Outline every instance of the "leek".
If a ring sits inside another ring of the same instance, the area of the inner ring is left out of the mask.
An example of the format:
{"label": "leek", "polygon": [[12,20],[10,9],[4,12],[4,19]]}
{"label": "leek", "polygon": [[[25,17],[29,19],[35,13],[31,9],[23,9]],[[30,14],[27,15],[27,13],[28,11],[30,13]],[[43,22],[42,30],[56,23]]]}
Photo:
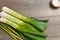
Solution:
{"label": "leek", "polygon": [[[0,16],[0,24],[1,28],[7,32],[14,40],[46,40],[47,36],[44,32],[45,28],[46,29],[48,22],[48,20],[38,20],[34,18],[28,18],[16,12],[9,8],[5,7],[4,8],[3,6],[2,11],[0,14],[1,18]],[[15,29],[16,29],[16,30],[15,31]]]}
{"label": "leek", "polygon": [[11,15],[19,19],[29,23],[33,25],[42,31],[44,31],[45,28],[39,25],[38,25],[33,21],[31,19],[24,16],[16,12],[9,8],[4,6],[2,9],[5,13],[6,12]]}
{"label": "leek", "polygon": [[8,20],[1,17],[0,20],[2,22],[7,24],[11,26],[17,30],[19,31],[31,33],[43,36],[45,36],[47,35],[42,32],[35,31],[35,32],[32,30],[28,28],[21,26],[18,25],[13,22]]}
{"label": "leek", "polygon": [[[42,37],[42,36],[36,36],[36,35],[33,35],[28,33],[24,33],[25,36],[23,37],[26,38],[26,40],[46,40],[46,37]],[[37,22],[38,23],[38,22],[43,22],[44,24],[43,25],[44,25],[45,23],[47,23],[47,20],[38,20],[34,18],[31,18],[31,20],[34,20],[34,21],[39,21]],[[11,29],[8,25],[5,24],[5,28],[7,26],[7,29],[8,29],[14,32],[13,33],[17,33],[13,31],[13,29]],[[26,37],[27,35],[28,37]],[[18,35],[19,38],[19,35]],[[28,39],[31,38],[31,39]],[[30,37],[28,38],[28,37]],[[44,26],[45,27],[45,26]],[[20,33],[19,34],[20,34]],[[16,35],[17,35],[17,34]],[[12,37],[13,38],[13,37]]]}
{"label": "leek", "polygon": [[2,17],[12,21],[13,22],[14,22],[19,25],[22,26],[24,26],[31,29],[32,30],[36,32],[37,31],[38,31],[36,28],[31,25],[29,25],[29,24],[22,21],[8,14],[4,12],[1,12],[0,15]]}

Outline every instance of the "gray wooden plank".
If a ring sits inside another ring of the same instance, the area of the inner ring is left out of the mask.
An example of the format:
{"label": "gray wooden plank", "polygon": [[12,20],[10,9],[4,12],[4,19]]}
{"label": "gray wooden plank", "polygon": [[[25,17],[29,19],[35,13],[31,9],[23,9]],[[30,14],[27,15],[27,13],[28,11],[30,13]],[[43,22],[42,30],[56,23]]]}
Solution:
{"label": "gray wooden plank", "polygon": [[53,38],[49,38],[46,40],[60,40],[60,37],[51,37]]}
{"label": "gray wooden plank", "polygon": [[[49,4],[51,0],[3,0],[5,1],[0,0],[0,7],[1,5],[0,10],[2,6],[6,6],[11,8],[17,11],[17,12],[21,12],[21,14],[28,16],[39,17],[46,16],[53,16],[60,15],[60,8],[57,9],[51,8]],[[7,3],[7,1],[8,1],[8,2]],[[39,16],[37,16],[37,15],[38,15]]]}
{"label": "gray wooden plank", "polygon": [[[21,11],[21,15],[22,14],[29,17],[34,17],[38,19],[48,19],[49,21],[48,26],[46,30],[46,32],[48,35],[48,40],[60,40],[60,8],[56,9],[52,8],[50,4],[50,1],[52,0],[0,0],[0,10],[1,12],[1,8],[4,6],[6,6],[20,13]],[[1,35],[0,40],[8,40],[9,39],[10,40],[11,36],[10,38],[9,35],[7,35],[4,31],[0,30],[1,33],[0,34]],[[4,36],[3,37],[3,35],[4,35]]]}

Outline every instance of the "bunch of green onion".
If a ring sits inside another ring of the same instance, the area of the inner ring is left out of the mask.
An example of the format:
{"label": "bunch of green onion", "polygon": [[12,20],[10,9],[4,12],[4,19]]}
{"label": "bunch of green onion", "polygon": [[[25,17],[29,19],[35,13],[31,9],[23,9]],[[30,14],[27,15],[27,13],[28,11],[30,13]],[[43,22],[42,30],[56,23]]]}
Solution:
{"label": "bunch of green onion", "polygon": [[34,18],[29,18],[22,15],[16,12],[9,8],[4,6],[2,9],[2,12],[0,12],[0,17],[1,15],[0,20],[0,27],[4,30],[15,40],[46,40],[47,36],[44,32],[45,28],[46,29],[48,22],[48,20],[38,20]]}

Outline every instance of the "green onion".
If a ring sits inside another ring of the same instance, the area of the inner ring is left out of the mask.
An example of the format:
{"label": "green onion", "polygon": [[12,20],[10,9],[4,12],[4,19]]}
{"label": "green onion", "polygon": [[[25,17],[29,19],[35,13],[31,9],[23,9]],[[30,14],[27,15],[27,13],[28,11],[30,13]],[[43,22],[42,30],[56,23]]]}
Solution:
{"label": "green onion", "polygon": [[45,28],[46,29],[48,22],[48,20],[38,20],[34,18],[29,18],[22,15],[9,8],[5,7],[3,7],[2,10],[2,12],[0,12],[0,27],[1,25],[0,29],[1,28],[7,32],[14,40],[46,40],[47,36],[44,32]]}
{"label": "green onion", "polygon": [[20,26],[16,24],[11,21],[8,20],[1,17],[0,20],[0,21],[9,25],[18,30],[25,31],[23,32],[27,31],[28,32],[30,30],[26,29],[25,28],[25,27]]}
{"label": "green onion", "polygon": [[[46,40],[46,37],[42,37],[42,36],[36,36],[36,35],[33,35],[28,33],[23,33],[25,35],[24,38],[26,38],[26,40]],[[7,27],[7,29],[9,29],[10,31],[13,31],[14,34],[16,33],[17,36],[17,33],[7,25],[5,24],[5,27]],[[39,22],[44,22],[44,23],[47,23],[47,20],[38,20],[37,24]],[[35,18],[31,18],[31,20],[37,21]],[[28,37],[32,39],[28,39]],[[18,38],[20,35],[18,35]],[[4,29],[6,29],[3,27]],[[25,36],[28,36],[28,37]],[[11,37],[14,38],[14,37]],[[1,25],[1,24],[0,24]],[[19,33],[20,34],[20,33]],[[24,39],[25,40],[25,39]]]}
{"label": "green onion", "polygon": [[16,35],[19,37],[21,37],[17,32],[12,29],[12,28],[5,24],[6,27]]}
{"label": "green onion", "polygon": [[4,7],[1,9],[5,12],[6,12],[11,15],[17,18],[29,23],[33,25],[42,31],[44,31],[45,28],[39,25],[38,25],[33,21],[31,19],[24,16],[14,11],[13,10],[6,7]]}
{"label": "green onion", "polygon": [[20,35],[13,29],[9,26],[5,24],[5,25],[7,28],[8,29],[14,33],[16,35],[21,38],[22,38],[21,33]]}
{"label": "green onion", "polygon": [[5,31],[15,40],[17,40],[17,38],[13,35],[15,34],[13,34],[9,31],[0,23],[0,27]]}
{"label": "green onion", "polygon": [[[39,32],[37,29],[30,25],[14,17],[4,12],[2,12],[0,13],[1,17],[3,17],[16,23],[22,26],[24,26],[28,28],[33,31],[33,32],[37,32],[35,33]],[[31,28],[32,29],[30,29],[30,28]]]}
{"label": "green onion", "polygon": [[[46,37],[38,36],[26,33],[22,33],[24,34],[31,38],[31,40],[34,40],[32,39],[37,40],[46,40]],[[15,36],[11,38],[14,38],[16,36],[12,34],[14,33],[11,34],[12,33],[8,30],[11,30],[11,31],[13,30],[6,28],[8,27],[5,23],[5,25],[0,23],[0,25],[4,25],[2,27],[6,30],[7,30],[8,33],[9,31],[10,35]],[[17,37],[18,39],[20,38],[18,37]],[[17,40],[16,37],[15,40]],[[9,28],[10,28],[10,27],[9,26]]]}
{"label": "green onion", "polygon": [[26,28],[22,26],[20,26],[11,21],[8,20],[1,17],[0,20],[2,22],[12,26],[14,28],[19,31],[31,33],[43,36],[45,36],[47,35],[42,32],[35,31],[35,32],[32,30],[28,28]]}
{"label": "green onion", "polygon": [[24,39],[25,40],[26,40],[24,36],[20,33],[16,32],[15,29],[11,28],[11,26],[7,25],[6,23],[5,25],[7,28],[8,29],[13,32],[13,33],[19,37]]}
{"label": "green onion", "polygon": [[4,12],[1,12],[0,15],[2,17],[12,21],[13,22],[14,22],[19,25],[22,26],[24,26],[31,29],[32,30],[36,32],[37,31],[38,31],[36,28],[31,25],[29,25],[29,24],[22,21],[8,14]]}
{"label": "green onion", "polygon": [[[6,25],[8,24],[2,23],[0,21],[0,28],[1,28],[6,31],[6,27],[8,29],[7,32],[10,36],[11,35],[11,36],[14,40],[16,39],[17,40],[15,36],[13,35],[10,34],[12,33],[9,34],[8,32],[10,31],[11,32],[20,38],[17,38],[23,40],[28,40],[28,38],[24,38],[27,36],[22,35],[22,33],[14,31],[16,30],[10,27],[12,26]],[[24,39],[21,39],[22,38]],[[30,39],[29,38],[29,40],[30,40]],[[8,30],[9,30],[9,31],[8,31]]]}

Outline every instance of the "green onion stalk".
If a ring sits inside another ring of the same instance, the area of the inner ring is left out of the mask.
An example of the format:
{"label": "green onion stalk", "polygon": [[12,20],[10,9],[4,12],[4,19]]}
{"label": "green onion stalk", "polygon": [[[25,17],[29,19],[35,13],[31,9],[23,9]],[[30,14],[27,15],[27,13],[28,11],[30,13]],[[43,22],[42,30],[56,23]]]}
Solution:
{"label": "green onion stalk", "polygon": [[7,28],[6,29],[6,25],[1,23],[0,22],[0,27],[10,35],[14,40],[19,40],[17,39],[22,40],[24,40],[13,33]]}
{"label": "green onion stalk", "polygon": [[12,26],[14,28],[19,31],[31,33],[39,35],[45,36],[47,35],[42,32],[40,32],[35,28],[33,26],[26,23],[10,15],[4,12],[1,12],[0,15],[2,18],[0,18],[0,21]]}
{"label": "green onion stalk", "polygon": [[[23,33],[24,35],[27,35],[23,37],[24,38],[24,40],[46,40],[47,39],[47,37],[37,36],[36,35],[33,35],[28,33]],[[10,27],[9,25],[4,24],[6,28],[7,27],[7,29],[8,29],[13,32],[14,34],[17,35],[18,37],[21,37],[21,34],[20,35]],[[39,23],[40,21],[44,23],[47,23],[47,20],[38,20],[34,18],[31,18],[32,20],[34,20],[34,21],[38,21],[37,23]],[[27,36],[32,39],[31,39],[26,38],[26,36]],[[3,30],[6,29],[2,26],[4,29]],[[13,39],[14,37],[12,37]],[[0,24],[1,25],[1,24]],[[45,26],[44,26],[45,27]],[[16,38],[15,38],[16,39]],[[25,38],[26,38],[26,39]]]}
{"label": "green onion stalk", "polygon": [[42,31],[46,30],[45,29],[44,25],[42,26],[43,25],[39,25],[34,21],[33,21],[29,18],[26,17],[16,12],[9,8],[5,6],[2,8],[2,12],[3,11],[19,19],[24,21],[33,25],[37,28]]}
{"label": "green onion stalk", "polygon": [[[16,36],[17,34],[16,32],[14,32],[14,30],[13,29],[11,30],[11,28],[7,25],[6,24],[0,23],[0,25],[3,30],[5,30],[8,34],[10,34],[11,37],[12,37],[14,40],[18,40],[19,39],[19,40],[27,40],[27,39],[21,39],[21,36],[18,34],[18,36]],[[31,38],[31,40],[35,39],[34,40],[46,40],[46,37],[42,37],[42,36],[36,36],[36,35],[28,34],[28,33],[22,33]],[[7,27],[9,27],[8,29]],[[13,30],[13,31],[12,30]],[[12,31],[12,32],[11,31]],[[15,34],[14,34],[15,33]],[[16,35],[15,35],[16,34]],[[19,37],[20,36],[20,37]],[[30,40],[30,39],[29,39]]]}
{"label": "green onion stalk", "polygon": [[6,24],[5,25],[11,32],[12,30],[12,34],[13,33],[19,37],[24,39],[25,40],[26,40],[22,34],[21,33],[17,33],[19,32],[14,29],[10,27],[12,26],[10,26]]}

